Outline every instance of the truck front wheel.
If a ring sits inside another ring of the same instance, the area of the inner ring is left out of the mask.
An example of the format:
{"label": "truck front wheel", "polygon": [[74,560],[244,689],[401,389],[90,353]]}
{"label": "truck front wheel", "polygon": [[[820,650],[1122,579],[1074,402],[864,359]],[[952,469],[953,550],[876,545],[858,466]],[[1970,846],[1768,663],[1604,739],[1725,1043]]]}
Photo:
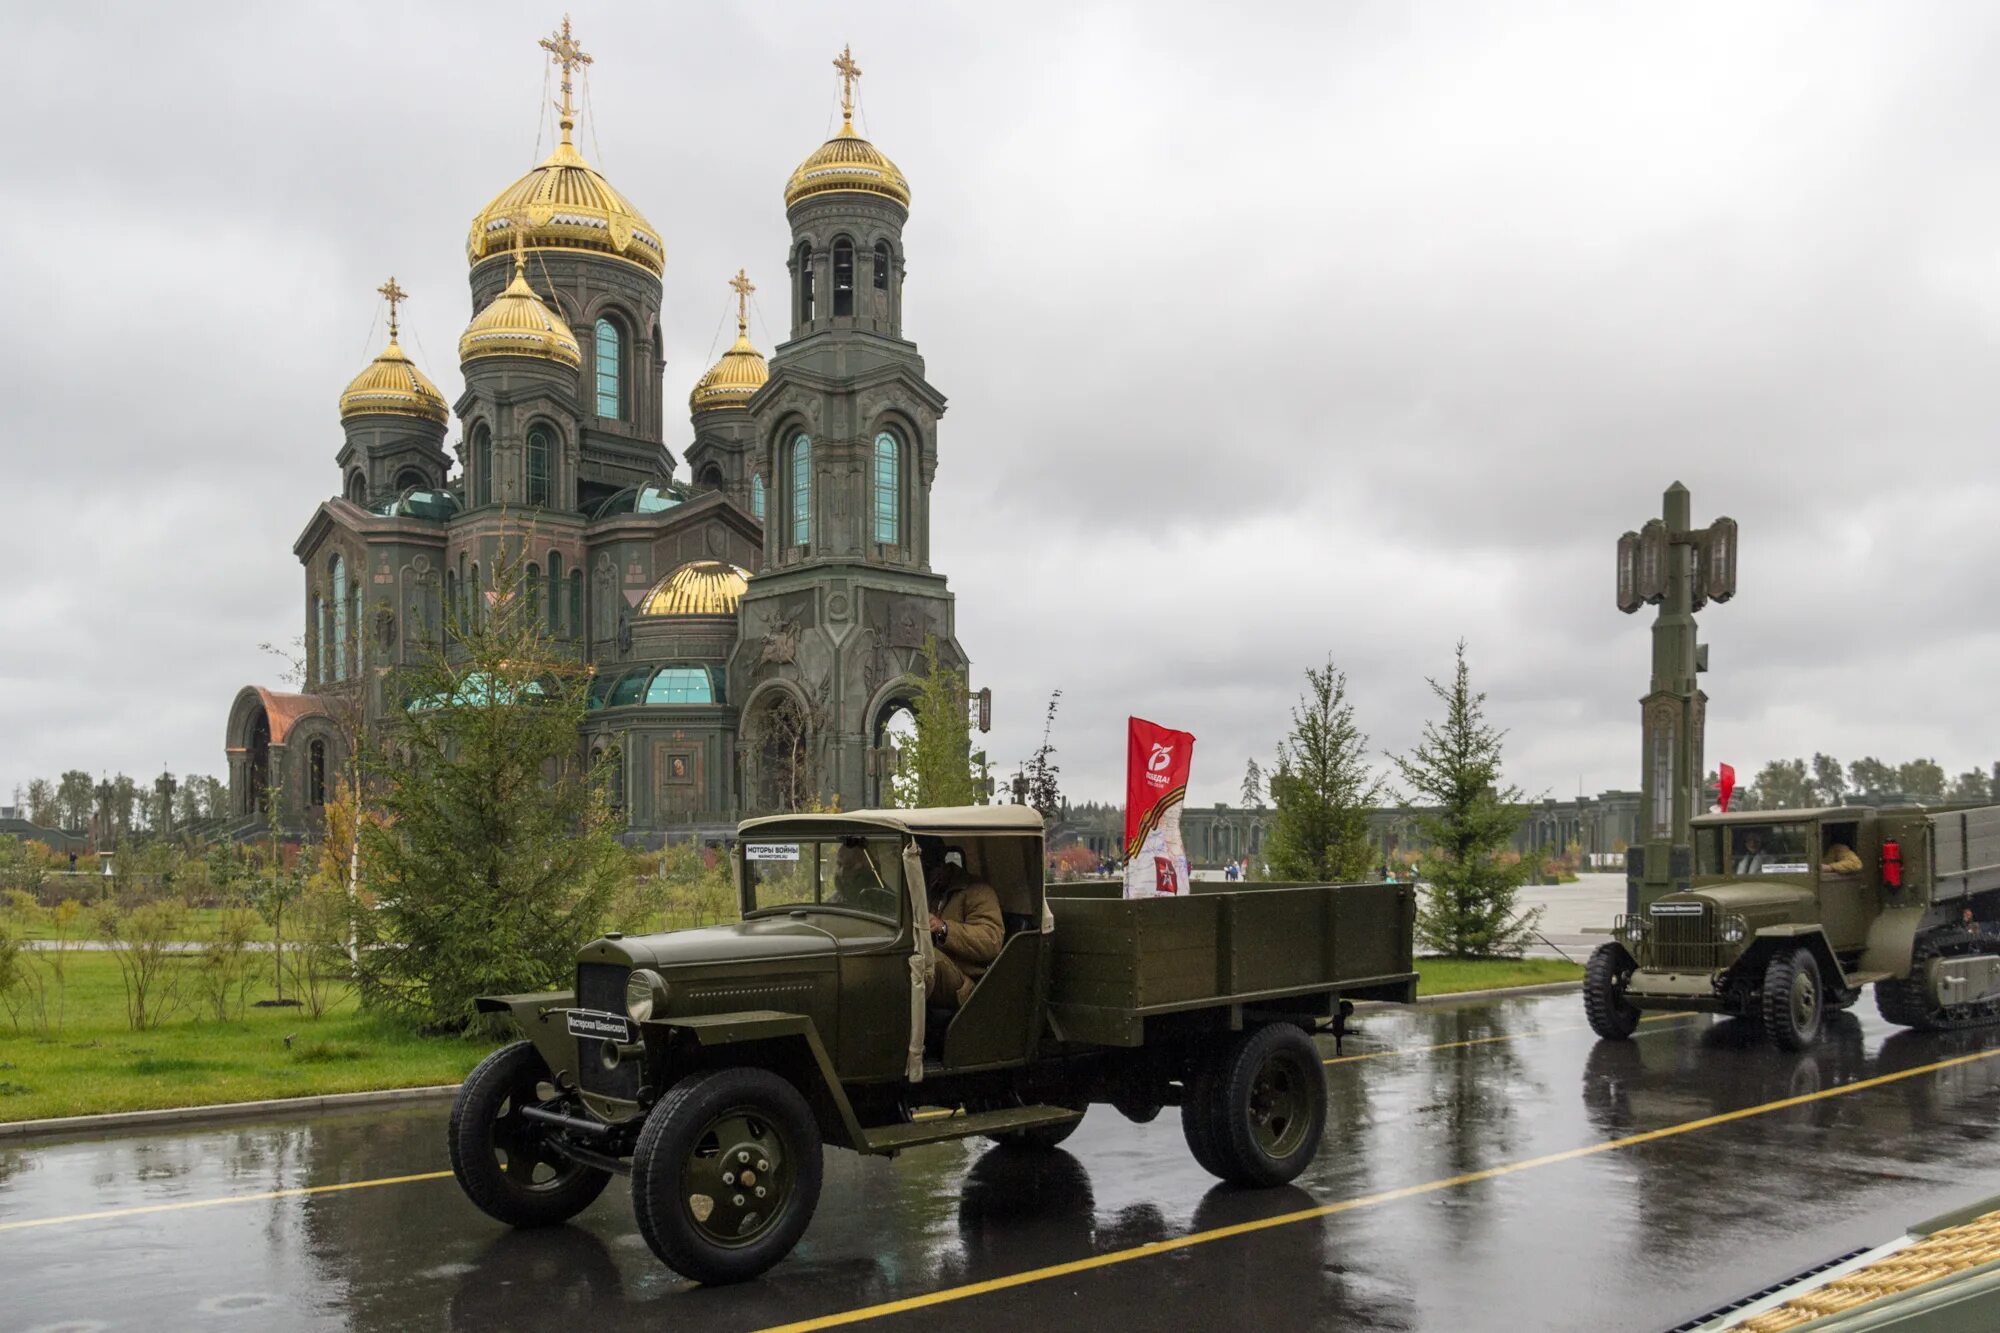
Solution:
{"label": "truck front wheel", "polygon": [[546,1063],[531,1043],[522,1040],[493,1052],[468,1075],[455,1099],[449,1123],[448,1148],[453,1171],[466,1196],[485,1213],[513,1227],[550,1226],[570,1219],[599,1197],[610,1179],[610,1172],[574,1163],[549,1143],[554,1130],[521,1114],[524,1108],[557,1098]]}
{"label": "truck front wheel", "polygon": [[761,1274],[785,1257],[805,1230],[816,1208],[822,1181],[822,1143],[812,1112],[799,1091],[777,1074],[758,1068],[732,1068],[691,1075],[675,1084],[649,1111],[632,1157],[632,1198],[638,1230],[658,1258],[682,1275],[712,1286],[743,1281]]}
{"label": "truck front wheel", "polygon": [[1290,1023],[1273,1023],[1241,1034],[1200,1059],[1182,1112],[1189,1145],[1201,1165],[1224,1180],[1247,1186],[1266,1187],[1287,1183],[1299,1175],[1317,1153],[1328,1109],[1323,1059],[1309,1035]]}
{"label": "truck front wheel", "polygon": [[1819,966],[1811,950],[1802,948],[1774,954],[1766,966],[1761,997],[1761,1018],[1764,1029],[1781,1049],[1800,1052],[1811,1047],[1819,1036],[1825,1013],[1825,998]]}
{"label": "truck front wheel", "polygon": [[1625,1040],[1631,1037],[1640,1020],[1639,1010],[1625,999],[1625,990],[1634,970],[1634,964],[1624,949],[1616,943],[1605,943],[1594,950],[1587,961],[1583,989],[1586,1016],[1592,1029],[1599,1037],[1610,1040]]}

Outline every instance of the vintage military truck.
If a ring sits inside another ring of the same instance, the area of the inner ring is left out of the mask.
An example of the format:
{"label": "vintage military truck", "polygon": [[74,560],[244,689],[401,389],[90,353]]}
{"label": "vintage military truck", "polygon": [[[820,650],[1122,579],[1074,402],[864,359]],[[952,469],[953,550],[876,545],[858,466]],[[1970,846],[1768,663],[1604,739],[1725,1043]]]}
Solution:
{"label": "vintage military truck", "polygon": [[[574,991],[491,997],[480,1008],[510,1015],[526,1039],[498,1050],[467,1077],[450,1117],[449,1156],[466,1195],[493,1218],[520,1227],[560,1223],[592,1203],[615,1173],[629,1176],[638,1229],[661,1261],[706,1284],[749,1279],[784,1257],[806,1228],[820,1193],[823,1144],[884,1155],[925,1143],[981,1135],[1030,1149],[1059,1143],[1098,1102],[1140,1123],[1178,1105],[1190,1151],[1215,1176],[1262,1187],[1291,1181],[1316,1155],[1327,1107],[1322,1054],[1310,1034],[1340,1028],[1355,999],[1413,1000],[1413,891],[1406,885],[1206,885],[1185,897],[1126,901],[1116,885],[1044,886],[1043,822],[1032,808],[977,807],[769,817],[742,824],[734,851],[743,919],[735,924],[646,936],[608,935],[580,951]],[[1005,943],[960,1009],[926,1007],[932,944],[918,838],[940,840],[971,877],[993,885],[1005,914]]]}
{"label": "vintage military truck", "polygon": [[1602,1038],[1625,1039],[1647,1009],[1720,1012],[1753,1020],[1783,1049],[1802,1050],[1817,1040],[1828,1010],[1849,1007],[1872,981],[1882,1017],[1905,1027],[1940,1030],[2000,1021],[2000,807],[1842,807],[1704,815],[1691,821],[1695,858],[1690,886],[1617,919],[1612,941],[1598,947],[1587,963],[1584,997],[1589,1023]]}

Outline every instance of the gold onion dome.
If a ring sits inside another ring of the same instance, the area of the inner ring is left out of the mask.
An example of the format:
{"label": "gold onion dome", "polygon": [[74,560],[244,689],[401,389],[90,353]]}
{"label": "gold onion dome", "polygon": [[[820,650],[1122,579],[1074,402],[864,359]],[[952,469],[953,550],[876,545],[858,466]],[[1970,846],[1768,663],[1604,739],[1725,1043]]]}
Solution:
{"label": "gold onion dome", "polygon": [[852,128],[852,83],[862,72],[852,61],[851,50],[846,50],[833,62],[843,81],[843,121],[839,131],[797,167],[786,185],[785,201],[788,208],[817,195],[840,192],[862,193],[890,199],[907,209],[910,202],[910,187],[902,172],[889,158]]}
{"label": "gold onion dome", "polygon": [[576,45],[567,15],[561,29],[538,43],[561,68],[560,142],[546,160],[500,193],[473,219],[467,241],[468,262],[475,265],[524,241],[529,248],[579,250],[612,256],[636,264],[658,277],[664,271],[664,248],[658,232],[576,149],[570,137],[575,123],[572,78],[575,70],[593,63],[593,58]]}
{"label": "gold onion dome", "polygon": [[693,413],[742,405],[767,382],[769,373],[764,357],[754,348],[747,336],[747,296],[755,289],[743,270],[729,284],[737,290],[739,303],[738,334],[735,342],[697,382],[690,394],[689,405]]}
{"label": "gold onion dome", "polygon": [[459,349],[461,364],[492,356],[522,356],[551,360],[573,368],[582,363],[578,341],[563,319],[538,297],[526,280],[525,264],[517,246],[515,274],[509,285],[476,315],[460,338]]}
{"label": "gold onion dome", "polygon": [[442,424],[448,420],[448,407],[440,392],[409,359],[393,336],[384,350],[348,384],[339,401],[341,419],[369,415],[386,415],[416,417]]}
{"label": "gold onion dome", "polygon": [[749,572],[733,565],[713,560],[696,560],[678,567],[650,591],[642,603],[639,612],[642,616],[734,616],[747,586]]}

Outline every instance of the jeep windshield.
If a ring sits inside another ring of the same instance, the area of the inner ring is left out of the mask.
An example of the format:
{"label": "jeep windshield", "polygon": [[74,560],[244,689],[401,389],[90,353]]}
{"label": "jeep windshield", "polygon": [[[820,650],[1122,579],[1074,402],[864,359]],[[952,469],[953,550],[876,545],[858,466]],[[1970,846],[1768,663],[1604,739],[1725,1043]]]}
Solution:
{"label": "jeep windshield", "polygon": [[823,839],[760,839],[745,842],[742,849],[746,916],[762,912],[813,908],[854,913],[894,923],[900,922],[904,897],[900,838],[893,836],[851,836]]}
{"label": "jeep windshield", "polygon": [[1815,825],[1809,822],[1775,822],[1767,824],[1736,824],[1699,829],[1697,839],[1697,874],[1745,877],[1768,875],[1808,875],[1813,871],[1820,854]]}

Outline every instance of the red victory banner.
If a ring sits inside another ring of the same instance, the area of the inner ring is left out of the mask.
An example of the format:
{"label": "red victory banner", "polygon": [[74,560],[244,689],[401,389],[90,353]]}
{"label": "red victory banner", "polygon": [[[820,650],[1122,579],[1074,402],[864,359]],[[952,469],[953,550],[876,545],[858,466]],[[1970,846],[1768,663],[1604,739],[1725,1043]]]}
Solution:
{"label": "red victory banner", "polygon": [[1172,730],[1135,717],[1129,719],[1127,807],[1125,829],[1125,898],[1188,893],[1189,869],[1181,832],[1181,812],[1184,805],[1195,737],[1190,733]]}
{"label": "red victory banner", "polygon": [[1736,784],[1736,773],[1731,765],[1724,763],[1719,765],[1719,786],[1718,791],[1720,812],[1728,813],[1732,797]]}

